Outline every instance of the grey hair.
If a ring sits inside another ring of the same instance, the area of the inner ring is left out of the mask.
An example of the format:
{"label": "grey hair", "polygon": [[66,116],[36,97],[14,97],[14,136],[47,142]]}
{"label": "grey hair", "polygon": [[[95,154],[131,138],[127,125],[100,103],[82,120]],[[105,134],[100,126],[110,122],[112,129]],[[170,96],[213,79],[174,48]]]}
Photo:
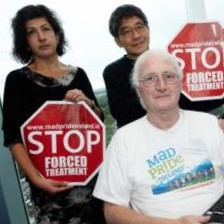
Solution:
{"label": "grey hair", "polygon": [[131,79],[132,86],[135,88],[135,87],[139,86],[139,78],[142,66],[146,59],[150,59],[152,57],[156,56],[160,56],[167,59],[172,63],[173,63],[175,69],[179,78],[182,79],[183,75],[183,73],[178,63],[178,62],[177,58],[173,55],[169,53],[165,50],[157,49],[150,49],[146,51],[139,56],[136,61],[132,72]]}

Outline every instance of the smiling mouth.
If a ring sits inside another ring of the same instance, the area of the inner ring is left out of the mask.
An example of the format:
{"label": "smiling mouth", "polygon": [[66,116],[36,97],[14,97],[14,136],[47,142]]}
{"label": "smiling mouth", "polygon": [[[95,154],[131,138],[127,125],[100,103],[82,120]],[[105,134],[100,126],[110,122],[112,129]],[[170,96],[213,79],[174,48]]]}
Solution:
{"label": "smiling mouth", "polygon": [[135,44],[132,46],[136,47],[139,47],[144,45],[144,42],[142,42],[140,43]]}

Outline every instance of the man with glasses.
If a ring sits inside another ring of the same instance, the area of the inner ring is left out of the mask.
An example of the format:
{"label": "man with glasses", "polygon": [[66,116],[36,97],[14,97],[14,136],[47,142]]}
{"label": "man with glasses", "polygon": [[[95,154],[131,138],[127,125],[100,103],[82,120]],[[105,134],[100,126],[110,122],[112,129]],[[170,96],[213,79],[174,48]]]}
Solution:
{"label": "man with glasses", "polygon": [[145,115],[145,110],[141,106],[137,97],[135,90],[131,87],[130,80],[130,75],[137,57],[146,50],[148,49],[150,40],[149,35],[149,30],[147,18],[140,8],[129,4],[125,4],[115,9],[111,15],[109,22],[109,30],[115,41],[118,46],[125,49],[126,55],[115,61],[110,64],[104,69],[103,76],[105,83],[110,111],[117,123],[117,127],[120,127],[124,125]]}
{"label": "man with glasses", "polygon": [[[150,38],[150,32],[147,18],[141,9],[133,5],[126,4],[118,7],[112,12],[109,22],[109,29],[117,45],[126,51],[126,55],[108,65],[104,70],[103,75],[105,83],[110,111],[117,123],[118,128],[143,116],[146,112],[140,104],[136,94],[130,83],[130,75],[137,57],[149,48]],[[224,99],[208,100],[194,102],[188,99],[185,95],[181,94],[179,104],[181,108],[185,109],[203,111],[208,112],[222,105]],[[220,125],[224,126],[220,120]]]}
{"label": "man with glasses", "polygon": [[104,212],[107,223],[120,224],[197,224],[208,223],[210,218],[202,215],[224,192],[224,177],[223,173],[224,163],[224,142],[223,133],[218,124],[218,119],[213,115],[206,113],[179,109],[178,105],[181,89],[182,72],[175,57],[165,51],[157,50],[149,50],[139,56],[134,66],[132,82],[143,106],[147,112],[145,116],[117,130],[108,147],[106,157],[100,171],[93,195],[104,201]]}

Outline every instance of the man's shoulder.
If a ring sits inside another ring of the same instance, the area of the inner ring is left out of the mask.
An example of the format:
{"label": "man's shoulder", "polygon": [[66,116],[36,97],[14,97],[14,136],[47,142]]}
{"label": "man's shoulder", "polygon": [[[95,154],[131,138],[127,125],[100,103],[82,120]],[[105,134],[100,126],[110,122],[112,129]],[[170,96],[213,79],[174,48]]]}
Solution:
{"label": "man's shoulder", "polygon": [[130,59],[125,56],[124,56],[112,62],[105,67],[103,73],[104,80],[108,80],[108,81],[115,78],[116,76],[116,80],[119,77],[123,78],[125,77],[129,77],[129,75],[131,71],[133,68],[134,64],[133,60]]}
{"label": "man's shoulder", "polygon": [[122,65],[126,62],[126,57],[124,56],[108,64],[105,68],[106,69],[108,69],[116,67]]}
{"label": "man's shoulder", "polygon": [[196,111],[188,110],[184,110],[185,115],[189,118],[197,121],[204,120],[217,120],[217,117],[214,115],[206,112]]}
{"label": "man's shoulder", "polygon": [[104,76],[108,74],[113,73],[118,71],[118,72],[124,69],[126,70],[126,69],[130,67],[132,68],[134,63],[133,64],[133,60],[129,59],[125,56],[122,57],[108,64],[104,69]]}
{"label": "man's shoulder", "polygon": [[125,125],[119,128],[117,131],[125,134],[126,135],[127,133],[131,133],[140,132],[141,128],[145,129],[144,128],[146,123],[147,125],[147,120],[146,115],[142,117]]}

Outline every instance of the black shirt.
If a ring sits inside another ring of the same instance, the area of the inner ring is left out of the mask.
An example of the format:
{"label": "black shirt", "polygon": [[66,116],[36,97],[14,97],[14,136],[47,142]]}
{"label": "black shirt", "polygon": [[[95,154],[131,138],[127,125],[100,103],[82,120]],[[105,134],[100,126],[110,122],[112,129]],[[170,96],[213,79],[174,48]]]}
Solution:
{"label": "black shirt", "polygon": [[131,77],[131,72],[134,66],[135,60],[130,59],[125,56],[110,64],[104,69],[103,76],[107,92],[108,102],[111,113],[114,118],[117,122],[117,126],[120,127],[145,115],[146,113],[144,109],[142,108],[135,90],[131,85],[130,79]]}

